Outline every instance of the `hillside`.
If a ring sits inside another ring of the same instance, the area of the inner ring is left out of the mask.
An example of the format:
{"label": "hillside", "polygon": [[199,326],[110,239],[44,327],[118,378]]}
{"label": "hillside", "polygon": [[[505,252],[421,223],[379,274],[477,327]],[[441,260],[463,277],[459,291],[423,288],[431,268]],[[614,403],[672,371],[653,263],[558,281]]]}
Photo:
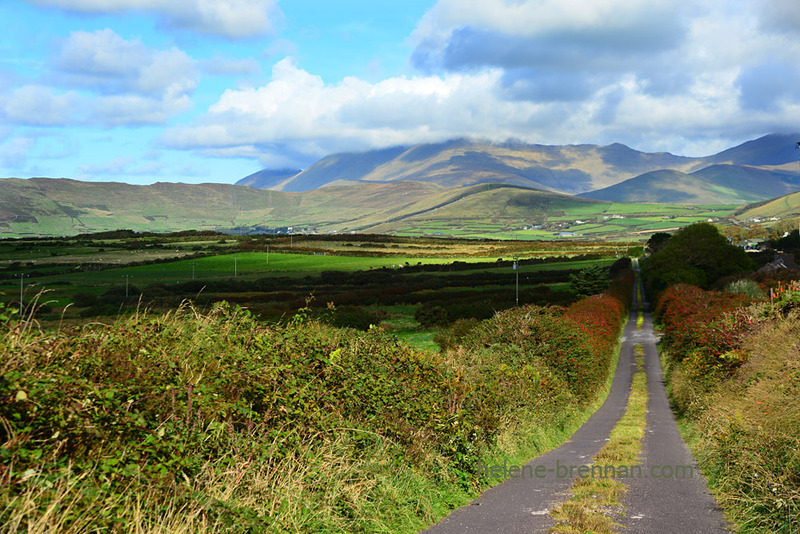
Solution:
{"label": "hillside", "polygon": [[329,186],[306,192],[283,192],[224,184],[158,184],[143,186],[115,183],[84,182],[62,179],[26,179],[0,179],[0,237],[29,237],[70,235],[120,229],[159,232],[187,230],[214,230],[236,234],[286,232],[291,227],[295,233],[365,232],[404,235],[447,235],[484,238],[551,239],[556,232],[568,231],[573,236],[626,238],[677,227],[710,217],[725,217],[732,207],[709,209],[686,205],[613,203],[503,184],[488,184],[456,188],[445,188],[437,184],[407,181]]}
{"label": "hillside", "polygon": [[142,231],[165,231],[189,229],[242,232],[284,229],[288,227],[319,232],[334,231],[373,230],[396,221],[428,219],[457,221],[461,223],[503,217],[544,219],[554,206],[554,213],[563,214],[565,206],[605,205],[607,203],[541,191],[536,191],[500,184],[448,189],[432,183],[402,181],[398,182],[331,186],[306,192],[283,192],[223,184],[182,184],[158,183],[147,187],[111,182],[99,183],[60,179],[33,178],[28,180],[0,179],[0,235],[64,235],[127,228]]}
{"label": "hillside", "polygon": [[446,190],[433,184],[400,183],[396,184],[367,184],[356,187],[332,187],[306,193],[289,193],[225,184],[190,184],[158,183],[147,187],[111,182],[83,182],[65,179],[0,179],[0,233],[15,233],[21,235],[63,235],[126,228],[137,230],[162,231],[180,230],[189,228],[231,231],[258,228],[263,230],[296,225],[312,226],[321,225],[329,229],[338,229],[355,221],[357,227],[405,214],[424,210],[437,203]]}
{"label": "hillside", "polygon": [[753,202],[786,194],[796,190],[800,187],[800,178],[795,174],[772,171],[742,165],[716,164],[689,174],[675,170],[660,170],[647,173],[606,188],[578,195],[587,198],[615,201],[700,204],[740,204]]}
{"label": "hillside", "polygon": [[[139,231],[218,230],[235,233],[281,231],[337,232],[355,231],[452,234],[480,237],[507,230],[542,228],[541,238],[591,219],[595,226],[583,228],[596,236],[609,230],[598,225],[613,224],[612,235],[677,227],[667,220],[679,216],[704,217],[699,211],[649,206],[618,206],[609,212],[608,202],[639,202],[684,205],[738,205],[766,200],[796,191],[800,185],[792,136],[770,135],[706,158],[686,158],[665,153],[647,154],[619,144],[559,146],[533,145],[512,142],[497,144],[465,140],[329,156],[301,172],[290,169],[258,171],[239,182],[254,185],[157,183],[146,187],[112,182],[83,182],[67,179],[0,179],[0,237],[66,235],[127,228]],[[607,220],[614,215],[637,214],[633,221]],[[705,217],[724,217],[712,209]]]}
{"label": "hillside", "polygon": [[765,201],[747,205],[735,213],[737,218],[743,220],[751,218],[776,217],[783,219],[793,217],[800,215],[800,192],[796,192],[791,194]]}
{"label": "hillside", "polygon": [[800,133],[790,134],[770,134],[754,140],[748,141],[742,144],[723,151],[713,156],[705,158],[709,163],[720,164],[748,165],[761,166],[777,166],[792,163],[795,171],[797,170],[797,162],[798,156],[795,144],[800,140]]}

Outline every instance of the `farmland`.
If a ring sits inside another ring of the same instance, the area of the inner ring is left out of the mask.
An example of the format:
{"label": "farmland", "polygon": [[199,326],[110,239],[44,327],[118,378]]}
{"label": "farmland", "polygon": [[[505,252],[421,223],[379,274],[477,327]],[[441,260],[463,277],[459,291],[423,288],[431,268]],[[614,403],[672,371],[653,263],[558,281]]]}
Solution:
{"label": "farmland", "polygon": [[[21,288],[23,303],[38,297],[41,307],[37,317],[45,325],[81,324],[99,319],[105,320],[143,308],[170,311],[187,299],[204,308],[222,300],[246,307],[264,322],[280,321],[307,306],[313,314],[340,326],[366,327],[376,323],[420,348],[435,349],[431,339],[436,331],[457,319],[484,319],[515,304],[568,304],[576,298],[569,285],[569,276],[593,264],[610,265],[619,257],[641,250],[636,242],[473,240],[379,236],[233,236],[208,232],[165,234],[138,234],[131,232],[115,232],[66,238],[8,240],[0,242],[0,292],[4,301],[18,301]],[[518,258],[519,271],[514,270],[514,257]]]}

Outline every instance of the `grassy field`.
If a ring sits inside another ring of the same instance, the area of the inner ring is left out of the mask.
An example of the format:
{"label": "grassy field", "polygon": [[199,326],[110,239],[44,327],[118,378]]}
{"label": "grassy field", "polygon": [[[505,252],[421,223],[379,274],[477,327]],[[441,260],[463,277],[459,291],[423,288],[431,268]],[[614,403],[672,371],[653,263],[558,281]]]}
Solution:
{"label": "grassy field", "polygon": [[656,204],[598,203],[582,204],[562,202],[549,205],[544,213],[533,216],[514,215],[505,212],[491,219],[467,218],[469,213],[460,217],[450,211],[441,210],[434,215],[427,214],[379,226],[380,230],[403,236],[433,236],[437,235],[479,239],[551,240],[555,238],[579,240],[589,239],[623,240],[642,239],[657,231],[680,228],[696,222],[711,220],[726,222],[738,206],[695,206],[671,204]]}
{"label": "grassy field", "polygon": [[[437,350],[433,337],[436,331],[459,318],[488,317],[492,312],[513,306],[518,295],[521,304],[569,304],[575,297],[569,286],[569,275],[597,263],[607,266],[628,253],[638,254],[637,243],[593,241],[489,241],[406,238],[383,236],[243,236],[183,234],[122,234],[85,235],[74,239],[0,240],[0,300],[19,300],[21,273],[24,304],[29,304],[37,295],[44,306],[38,317],[46,325],[80,324],[133,312],[140,307],[162,310],[173,309],[188,298],[203,308],[223,300],[245,306],[265,321],[280,321],[307,305],[336,324],[364,328],[370,324],[380,325],[421,350]],[[421,324],[416,315],[421,308],[438,315],[435,324]],[[513,258],[519,257],[519,271],[514,271]],[[331,304],[336,311],[324,311]]]}

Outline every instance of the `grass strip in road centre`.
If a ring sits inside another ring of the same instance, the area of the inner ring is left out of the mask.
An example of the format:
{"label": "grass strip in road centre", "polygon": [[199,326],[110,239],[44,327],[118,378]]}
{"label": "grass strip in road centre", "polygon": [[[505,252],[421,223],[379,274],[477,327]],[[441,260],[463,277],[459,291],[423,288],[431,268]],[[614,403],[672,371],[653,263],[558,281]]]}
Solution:
{"label": "grass strip in road centre", "polygon": [[644,371],[644,349],[642,345],[635,345],[634,352],[637,369],[633,377],[632,387],[626,412],[611,432],[608,443],[594,458],[592,466],[596,469],[602,466],[601,476],[590,476],[576,479],[571,489],[571,495],[569,499],[551,511],[551,515],[558,523],[548,532],[562,534],[575,534],[589,532],[600,534],[612,533],[618,524],[613,520],[622,510],[621,497],[627,489],[619,478],[602,476],[608,467],[632,466],[638,464],[641,451],[641,441],[645,433],[648,396],[646,375]]}

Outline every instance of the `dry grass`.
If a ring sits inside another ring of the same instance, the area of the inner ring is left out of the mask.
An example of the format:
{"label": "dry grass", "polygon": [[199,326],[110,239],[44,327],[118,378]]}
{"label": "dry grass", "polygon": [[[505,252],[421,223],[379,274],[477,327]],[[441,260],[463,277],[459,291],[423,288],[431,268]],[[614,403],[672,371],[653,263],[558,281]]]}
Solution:
{"label": "dry grass", "polygon": [[740,531],[757,533],[800,532],[800,404],[796,401],[800,395],[800,313],[794,311],[787,318],[768,321],[746,340],[743,349],[749,354],[749,360],[733,379],[726,381],[704,396],[680,373],[672,372],[673,388],[686,395],[693,390],[699,397],[692,412],[693,434],[689,442],[721,504]]}
{"label": "dry grass", "polygon": [[[311,444],[289,456],[256,465],[246,458],[234,456],[215,465],[207,464],[199,476],[187,480],[169,495],[143,480],[127,491],[99,492],[88,502],[85,483],[98,474],[92,471],[69,471],[52,483],[40,473],[32,473],[22,482],[26,489],[0,507],[5,522],[0,529],[2,534],[15,532],[77,534],[100,532],[97,525],[113,523],[112,531],[139,534],[208,533],[237,531],[221,509],[249,508],[259,515],[249,527],[259,532],[307,532],[329,530],[345,532],[358,525],[372,532],[395,532],[398,521],[385,511],[386,501],[396,502],[409,492],[419,494],[420,479],[410,470],[395,470],[391,443],[378,444],[366,454],[354,454],[353,434],[345,431]],[[398,523],[421,528],[435,519],[424,512],[436,495],[422,491],[417,517],[406,517]],[[228,463],[229,469],[219,469],[220,463]]]}

